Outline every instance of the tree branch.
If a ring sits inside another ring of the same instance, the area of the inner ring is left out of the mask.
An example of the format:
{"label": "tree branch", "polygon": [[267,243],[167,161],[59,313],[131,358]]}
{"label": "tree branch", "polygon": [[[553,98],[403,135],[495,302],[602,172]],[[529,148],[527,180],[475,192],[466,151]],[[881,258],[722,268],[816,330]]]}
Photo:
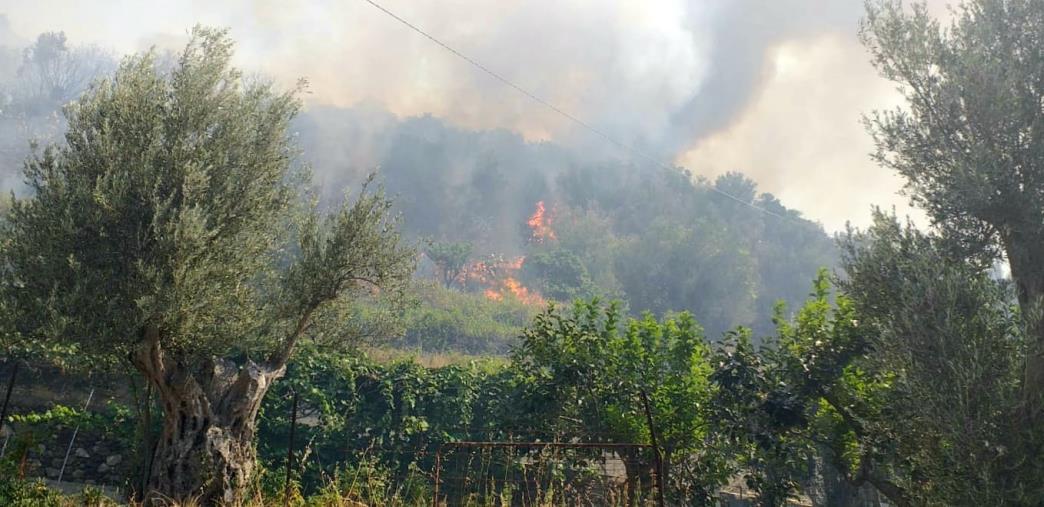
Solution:
{"label": "tree branch", "polygon": [[164,356],[160,342],[161,335],[159,329],[153,325],[147,324],[141,329],[141,340],[130,354],[130,361],[150,380],[158,386],[162,387],[167,370],[164,360]]}
{"label": "tree branch", "polygon": [[[904,488],[892,481],[874,473],[872,461],[867,455],[860,456],[860,469],[858,475],[851,477],[847,466],[836,452],[831,447],[832,464],[841,471],[847,482],[857,488],[868,482],[899,507],[908,507],[914,504]],[[857,436],[866,434],[864,425],[830,394],[824,389],[819,389],[821,397],[835,409],[845,422]]]}
{"label": "tree branch", "polygon": [[307,328],[315,311],[325,300],[320,300],[307,308],[299,318],[294,330],[284,339],[277,349],[270,354],[266,361],[266,366],[271,370],[279,370],[285,367],[294,351],[296,344]]}

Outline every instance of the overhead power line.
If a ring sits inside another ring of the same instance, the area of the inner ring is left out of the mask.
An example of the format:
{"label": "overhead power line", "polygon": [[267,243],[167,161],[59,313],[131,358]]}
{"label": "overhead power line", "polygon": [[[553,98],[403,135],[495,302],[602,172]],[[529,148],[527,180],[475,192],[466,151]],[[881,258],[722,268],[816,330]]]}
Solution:
{"label": "overhead power line", "polygon": [[[522,87],[473,58],[457,50],[373,0],[362,0],[449,52],[537,103],[560,115],[619,148],[648,161],[659,167],[671,170],[676,168],[632,145],[625,144],[587,122],[566,111]],[[791,217],[784,216],[747,201],[718,188],[713,185],[709,185],[711,190],[725,197],[763,213],[784,220],[789,220]]]}

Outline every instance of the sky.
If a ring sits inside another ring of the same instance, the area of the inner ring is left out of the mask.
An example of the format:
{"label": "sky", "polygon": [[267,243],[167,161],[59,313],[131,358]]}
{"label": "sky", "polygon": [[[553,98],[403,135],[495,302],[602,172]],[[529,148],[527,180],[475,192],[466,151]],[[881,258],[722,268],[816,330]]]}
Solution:
{"label": "sky", "polygon": [[[861,115],[902,104],[892,84],[878,77],[856,35],[864,0],[374,0],[507,79],[641,153],[709,178],[728,171],[741,171],[756,180],[760,187],[833,231],[869,222],[871,206],[895,207],[900,214],[918,214],[907,207],[899,178],[869,160],[873,145],[861,122]],[[389,17],[365,0],[141,1],[0,0],[0,11],[17,37],[29,41],[42,31],[64,30],[72,43],[99,45],[121,55],[153,47],[178,51],[194,24],[228,27],[237,43],[237,63],[248,71],[267,75],[288,86],[303,77],[309,81],[307,103],[349,106],[363,101],[377,103],[400,116],[431,114],[466,128],[509,128],[534,141],[551,140],[580,150],[613,151],[619,148],[480,71]],[[945,17],[945,0],[931,0],[929,7]]]}

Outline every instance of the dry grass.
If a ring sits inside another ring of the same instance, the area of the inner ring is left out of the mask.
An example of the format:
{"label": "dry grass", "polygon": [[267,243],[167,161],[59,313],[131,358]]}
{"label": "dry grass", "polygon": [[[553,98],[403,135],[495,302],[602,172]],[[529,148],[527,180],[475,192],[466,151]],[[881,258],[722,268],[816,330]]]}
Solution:
{"label": "dry grass", "polygon": [[385,364],[402,361],[412,361],[426,368],[436,368],[453,365],[467,365],[473,363],[480,363],[495,366],[501,366],[507,364],[508,358],[499,356],[476,355],[454,352],[438,353],[380,347],[374,347],[362,350],[369,358],[379,363]]}

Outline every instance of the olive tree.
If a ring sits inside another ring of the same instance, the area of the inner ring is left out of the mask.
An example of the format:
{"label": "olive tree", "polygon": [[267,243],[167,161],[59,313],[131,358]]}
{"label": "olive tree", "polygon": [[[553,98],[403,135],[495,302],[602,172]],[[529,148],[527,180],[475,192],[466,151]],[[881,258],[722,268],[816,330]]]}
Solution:
{"label": "olive tree", "polygon": [[162,435],[157,441],[148,487],[149,497],[173,499],[201,498],[204,504],[235,502],[253,474],[255,421],[263,396],[284,372],[300,341],[308,339],[345,344],[353,335],[342,319],[357,298],[400,294],[412,271],[415,254],[401,243],[387,200],[378,192],[364,190],[353,202],[323,216],[306,199],[304,171],[295,164],[295,151],[288,125],[300,107],[296,91],[278,92],[268,83],[246,81],[230,63],[233,45],[225,32],[197,27],[174,69],[161,73],[151,52],[127,58],[111,78],[97,82],[65,110],[69,126],[63,142],[30,156],[23,171],[31,195],[14,201],[2,231],[3,300],[17,334],[25,339],[70,344],[86,356],[127,358],[157,393],[164,414]]}
{"label": "olive tree", "polygon": [[1028,416],[1044,417],[1044,320],[1039,317],[1044,292],[1044,78],[1044,2],[1037,0],[970,0],[955,8],[953,24],[944,29],[921,2],[906,8],[900,0],[871,0],[861,34],[881,75],[897,83],[906,100],[905,107],[873,114],[866,119],[877,145],[876,160],[907,178],[907,191],[963,253],[987,258],[1002,254],[1009,261],[1023,315],[1027,318],[1029,353],[1025,364],[1023,385]]}
{"label": "olive tree", "polygon": [[[850,307],[851,318],[858,321],[848,339],[818,338],[816,334],[798,329],[797,335],[809,336],[798,344],[816,340],[855,352],[835,363],[844,367],[834,375],[811,375],[812,385],[821,385],[830,410],[819,413],[836,458],[852,453],[854,458],[833,460],[842,471],[849,460],[847,475],[865,478],[898,505],[1039,505],[1042,498],[1040,451],[1042,433],[1039,426],[1024,424],[1019,417],[1021,368],[1025,358],[1022,326],[1009,282],[994,280],[982,265],[953,257],[945,238],[902,224],[894,217],[876,211],[873,224],[864,231],[849,231],[840,237],[845,278],[839,284],[845,294],[838,299]],[[800,364],[831,364],[821,347],[808,347]]]}

